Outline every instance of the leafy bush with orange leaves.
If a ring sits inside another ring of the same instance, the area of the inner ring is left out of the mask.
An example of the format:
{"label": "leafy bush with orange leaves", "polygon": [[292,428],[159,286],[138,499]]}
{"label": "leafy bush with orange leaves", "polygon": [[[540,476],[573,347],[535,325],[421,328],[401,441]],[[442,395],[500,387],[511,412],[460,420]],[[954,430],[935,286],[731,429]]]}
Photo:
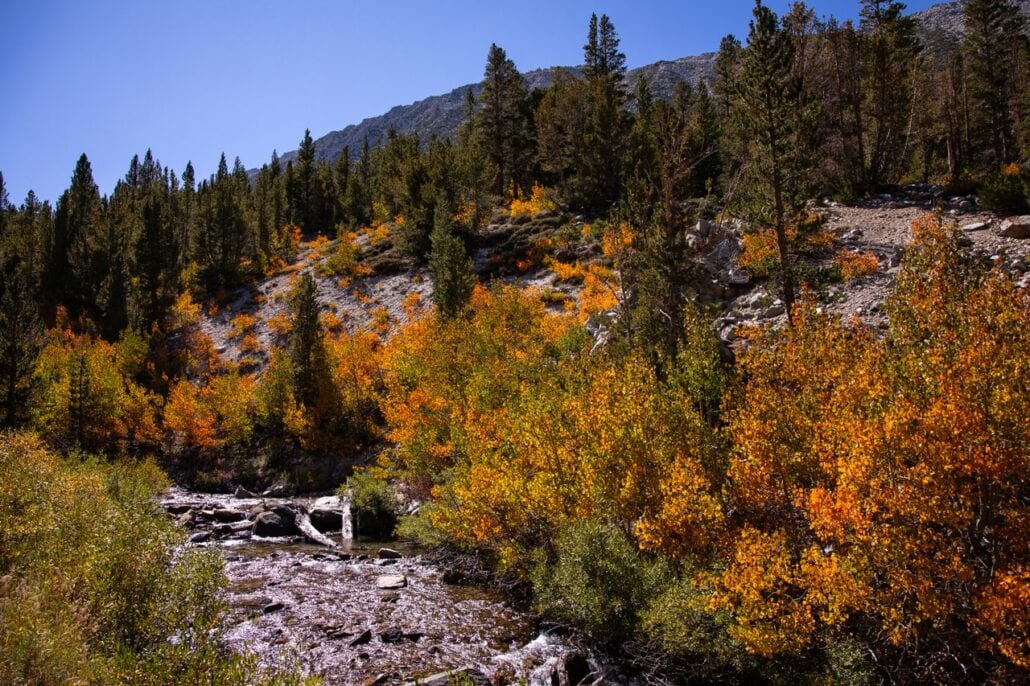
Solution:
{"label": "leafy bush with orange leaves", "polygon": [[230,373],[211,377],[206,384],[201,385],[182,380],[172,385],[165,406],[163,418],[164,427],[171,441],[178,446],[190,446],[203,449],[215,448],[227,444],[242,444],[248,442],[255,428],[253,419],[256,409],[256,383],[253,377]]}
{"label": "leafy bush with orange leaves", "polygon": [[559,210],[558,205],[553,196],[553,192],[545,188],[539,184],[534,184],[529,197],[521,199],[517,198],[512,199],[510,209],[510,216],[513,218],[520,215],[526,215],[531,216],[542,213],[549,212],[553,212]]}
{"label": "leafy bush with orange leaves", "polygon": [[840,268],[843,281],[850,281],[876,272],[879,266],[878,258],[872,252],[862,252],[843,249],[834,258],[835,264]]}
{"label": "leafy bush with orange leaves", "polygon": [[1003,273],[988,273],[958,248],[957,232],[929,216],[913,224],[913,240],[889,306],[891,326],[884,340],[861,326],[848,326],[819,313],[811,303],[800,309],[794,327],[782,334],[761,332],[740,363],[749,385],[727,428],[735,446],[728,469],[727,503],[749,524],[730,536],[730,565],[712,576],[711,608],[732,613],[731,633],[753,652],[770,656],[801,649],[857,623],[871,628],[860,636],[879,663],[901,664],[893,676],[904,681],[961,681],[976,671],[976,680],[1006,682],[1028,668],[1024,596],[1028,561],[1027,508],[1021,501],[1028,453],[1030,390],[1025,383],[1030,367],[1030,300]]}
{"label": "leafy bush with orange leaves", "polygon": [[237,339],[245,337],[253,332],[257,324],[257,319],[252,315],[242,313],[235,316],[231,323],[231,329],[229,335],[230,339]]}
{"label": "leafy bush with orange leaves", "polygon": [[405,325],[386,345],[384,358],[386,393],[381,405],[386,421],[388,436],[396,447],[384,456],[384,464],[403,475],[409,487],[423,497],[466,450],[467,426],[492,427],[494,413],[565,351],[576,324],[567,316],[550,315],[538,300],[511,287],[492,291],[477,285],[471,297],[468,318],[445,319],[426,315]]}

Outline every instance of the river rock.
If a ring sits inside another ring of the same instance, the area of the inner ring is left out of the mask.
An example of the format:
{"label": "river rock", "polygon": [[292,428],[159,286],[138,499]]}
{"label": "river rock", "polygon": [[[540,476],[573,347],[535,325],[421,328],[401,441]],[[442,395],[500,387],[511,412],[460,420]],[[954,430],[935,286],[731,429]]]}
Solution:
{"label": "river rock", "polygon": [[982,221],[978,222],[975,222],[964,225],[960,228],[964,232],[974,232],[981,231],[985,229],[990,225],[990,221]]}
{"label": "river rock", "polygon": [[349,642],[349,647],[354,647],[365,644],[369,643],[372,639],[372,634],[371,630],[366,629],[355,638]]}
{"label": "river rock", "polygon": [[214,519],[220,522],[236,522],[247,518],[247,513],[238,510],[227,508],[218,508],[213,511],[213,515]]}
{"label": "river rock", "polygon": [[376,585],[379,590],[397,590],[407,586],[407,581],[405,575],[384,575],[376,578]]}
{"label": "river rock", "polygon": [[280,611],[285,607],[284,602],[277,601],[268,604],[263,607],[261,611],[265,614],[268,614]]}
{"label": "river rock", "polygon": [[238,499],[249,499],[258,498],[257,494],[254,493],[245,488],[242,485],[237,487],[234,493],[234,497]]}
{"label": "river rock", "polygon": [[392,559],[399,559],[403,557],[401,553],[395,550],[388,548],[382,547],[384,548],[380,548],[377,555],[379,559],[383,560]]}
{"label": "river rock", "polygon": [[1030,215],[1010,217],[1001,223],[1000,235],[1004,237],[1020,239],[1025,239],[1030,238]]}
{"label": "river rock", "polygon": [[292,523],[284,520],[277,512],[267,511],[258,515],[254,521],[254,527],[253,532],[255,536],[270,537],[288,536],[294,533]]}
{"label": "river rock", "polygon": [[451,684],[472,684],[476,686],[489,686],[491,683],[490,679],[484,673],[472,666],[465,666],[452,670],[438,673],[415,680],[422,686],[448,686]]}
{"label": "river rock", "polygon": [[322,497],[315,501],[309,514],[312,525],[322,533],[340,531],[343,527],[342,513],[344,505],[338,496]]}
{"label": "river rock", "polygon": [[192,543],[201,543],[205,542],[210,539],[212,533],[209,531],[204,531],[193,534],[188,540]]}
{"label": "river rock", "polygon": [[416,642],[422,638],[423,634],[416,632],[405,632],[401,629],[397,627],[391,627],[380,633],[379,638],[384,643],[399,643],[407,641]]}
{"label": "river rock", "polygon": [[592,673],[592,669],[586,657],[577,652],[563,656],[551,673],[550,682],[552,686],[577,686],[587,681]]}

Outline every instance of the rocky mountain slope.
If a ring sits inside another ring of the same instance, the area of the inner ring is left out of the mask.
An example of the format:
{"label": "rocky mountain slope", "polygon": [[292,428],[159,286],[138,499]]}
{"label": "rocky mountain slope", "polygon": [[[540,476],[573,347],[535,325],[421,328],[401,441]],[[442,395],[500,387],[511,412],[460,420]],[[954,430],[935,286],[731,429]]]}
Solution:
{"label": "rocky mountain slope", "polygon": [[[365,138],[373,145],[391,129],[404,133],[416,133],[424,140],[434,135],[440,138],[453,137],[464,119],[465,95],[469,88],[478,95],[481,83],[463,85],[445,94],[428,97],[408,105],[398,105],[383,114],[326,134],[315,141],[316,156],[321,159],[335,160],[346,146],[355,157],[360,150]],[[667,61],[660,61],[627,72],[627,85],[630,93],[641,77],[647,77],[657,98],[668,98],[679,81],[695,84],[702,80],[710,84],[714,78],[714,64],[716,53],[706,53]],[[962,0],[935,5],[913,15],[917,19],[920,38],[932,53],[955,46],[963,36],[964,28]],[[530,89],[545,88],[553,81],[553,69],[537,69],[524,74]],[[1030,0],[1013,0],[1026,17],[1030,17]],[[283,163],[296,157],[296,150],[281,155]],[[572,73],[579,74],[579,67],[564,67]]]}
{"label": "rocky mountain slope", "polygon": [[[316,155],[319,159],[335,160],[346,146],[353,155],[357,155],[366,136],[373,146],[392,129],[406,134],[417,133],[424,141],[434,135],[440,138],[453,137],[464,120],[466,92],[470,89],[477,95],[481,90],[481,83],[463,85],[445,94],[432,96],[408,105],[395,106],[386,113],[329,133],[315,141]],[[656,95],[665,98],[670,97],[675,84],[682,80],[694,84],[701,80],[709,83],[713,80],[715,52],[669,61],[661,61],[627,72],[627,86],[631,91],[642,76],[648,78]],[[547,88],[553,80],[554,69],[538,69],[523,74],[530,90]],[[283,163],[296,158],[296,150],[281,155]],[[580,67],[563,67],[571,73],[579,76]]]}
{"label": "rocky mountain slope", "polygon": [[[931,50],[940,50],[956,46],[965,35],[963,0],[940,3],[913,15],[918,21],[918,31],[921,42]],[[1030,18],[1030,0],[1010,0],[1020,11],[1024,17]]]}

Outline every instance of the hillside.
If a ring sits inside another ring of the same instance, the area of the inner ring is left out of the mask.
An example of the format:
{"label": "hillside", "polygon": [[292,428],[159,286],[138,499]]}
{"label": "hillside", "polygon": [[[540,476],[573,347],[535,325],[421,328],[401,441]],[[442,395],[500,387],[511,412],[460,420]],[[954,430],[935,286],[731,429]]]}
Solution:
{"label": "hillside", "polygon": [[[417,133],[421,138],[453,136],[464,119],[465,95],[469,88],[477,95],[481,89],[481,83],[461,85],[446,94],[431,96],[407,105],[398,105],[383,114],[326,134],[315,141],[317,159],[335,160],[346,146],[356,156],[366,137],[372,145],[392,129],[402,133]],[[694,84],[701,80],[710,84],[714,78],[715,52],[711,52],[667,61],[660,61],[627,71],[627,88],[630,92],[642,76],[648,77],[656,97],[669,98],[676,83],[683,81]],[[962,0],[935,5],[913,15],[918,23],[920,40],[932,51],[953,48],[964,35]],[[551,84],[554,69],[537,69],[523,74],[530,89],[543,89]],[[1025,16],[1030,17],[1030,0],[1014,0]],[[284,163],[297,157],[294,149],[280,156]],[[580,67],[560,67],[578,74]]]}
{"label": "hillside", "polygon": [[[423,140],[433,136],[443,138],[454,135],[464,119],[465,94],[470,88],[477,96],[481,89],[481,83],[461,85],[445,94],[428,97],[408,105],[397,105],[384,114],[329,133],[315,141],[316,155],[319,159],[336,159],[345,147],[349,147],[352,155],[358,154],[366,136],[372,145],[391,129],[404,133],[417,133]],[[714,75],[713,67],[716,53],[706,53],[670,61],[660,61],[627,72],[627,87],[631,90],[642,76],[648,78],[657,96],[665,98],[671,96],[673,86],[680,81],[697,83],[700,79],[710,83]],[[537,69],[524,74],[529,89],[544,89],[552,83],[554,69]],[[296,150],[280,155],[283,163],[296,158]],[[580,67],[560,67],[578,75]]]}

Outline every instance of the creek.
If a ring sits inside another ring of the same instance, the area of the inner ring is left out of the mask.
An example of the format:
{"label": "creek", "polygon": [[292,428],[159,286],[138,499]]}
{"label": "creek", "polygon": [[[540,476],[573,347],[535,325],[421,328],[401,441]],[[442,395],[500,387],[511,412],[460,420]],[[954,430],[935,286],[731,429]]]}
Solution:
{"label": "creek", "polygon": [[[192,533],[190,545],[216,548],[223,555],[229,584],[225,595],[229,605],[225,636],[230,649],[256,654],[264,667],[291,668],[322,676],[325,684],[377,685],[418,682],[426,684],[481,683],[575,684],[592,672],[598,677],[597,663],[566,639],[539,630],[535,616],[512,607],[498,589],[456,582],[417,548],[397,542],[379,543],[352,538],[348,503],[343,499],[276,498],[202,494],[172,488],[160,504]],[[254,532],[268,533],[269,511],[285,516],[292,512],[316,526],[336,546],[317,545],[297,527],[290,535],[262,536]]]}

